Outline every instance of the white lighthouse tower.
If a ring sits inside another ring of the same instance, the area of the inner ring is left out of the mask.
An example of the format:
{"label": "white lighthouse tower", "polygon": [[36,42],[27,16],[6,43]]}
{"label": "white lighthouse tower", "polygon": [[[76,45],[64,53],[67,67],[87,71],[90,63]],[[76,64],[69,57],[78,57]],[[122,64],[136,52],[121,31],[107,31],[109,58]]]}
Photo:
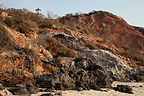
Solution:
{"label": "white lighthouse tower", "polygon": [[38,7],[35,11],[39,14],[41,14],[41,9]]}

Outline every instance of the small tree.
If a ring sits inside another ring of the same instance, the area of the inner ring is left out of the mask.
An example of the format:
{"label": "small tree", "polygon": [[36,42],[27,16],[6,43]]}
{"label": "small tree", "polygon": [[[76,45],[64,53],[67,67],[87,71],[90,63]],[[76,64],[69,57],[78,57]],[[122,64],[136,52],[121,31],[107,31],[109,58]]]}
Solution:
{"label": "small tree", "polygon": [[73,16],[75,16],[71,13],[67,14],[64,16],[68,18]]}
{"label": "small tree", "polygon": [[58,15],[53,13],[52,11],[47,11],[47,18],[49,19],[53,19],[58,17]]}

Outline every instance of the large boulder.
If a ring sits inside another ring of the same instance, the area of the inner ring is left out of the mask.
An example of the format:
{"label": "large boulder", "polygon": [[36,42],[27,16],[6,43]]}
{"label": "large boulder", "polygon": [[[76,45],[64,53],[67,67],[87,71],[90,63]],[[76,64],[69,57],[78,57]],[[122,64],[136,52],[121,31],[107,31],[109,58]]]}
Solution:
{"label": "large boulder", "polygon": [[31,81],[28,81],[24,83],[11,88],[8,90],[14,95],[25,95],[34,94],[38,92],[38,89],[33,85]]}
{"label": "large boulder", "polygon": [[98,63],[93,63],[90,58],[70,58],[64,57],[60,59],[59,59],[57,64],[59,64],[56,66],[59,66],[60,70],[59,72],[55,72],[52,74],[48,74],[50,75],[43,76],[37,79],[37,84],[39,87],[51,89],[61,90],[76,89],[80,89],[80,88],[85,90],[92,89],[96,90],[100,90],[100,88],[105,87],[111,87],[111,83],[112,83],[111,79],[109,79],[108,75],[103,67],[97,64]]}
{"label": "large boulder", "polygon": [[112,88],[116,91],[120,91],[121,92],[133,94],[132,89],[130,86],[126,85],[117,85],[117,87]]}
{"label": "large boulder", "polygon": [[44,76],[43,76],[37,80],[37,83],[38,87],[51,89],[54,90],[61,90],[70,89],[74,89],[75,87],[75,81],[71,78],[70,77],[66,72],[65,74],[60,72],[55,72],[55,73]]}
{"label": "large boulder", "polygon": [[128,65],[127,62],[121,59],[117,56],[108,51],[102,50],[92,50],[88,51],[84,51],[80,52],[84,54],[85,55],[86,55],[87,58],[91,58],[92,62],[93,62],[102,66],[103,66],[103,67],[106,71],[108,74],[110,78],[111,76],[113,80],[120,81],[130,81],[132,79],[131,76],[132,75],[134,71],[132,71],[133,68]]}
{"label": "large boulder", "polygon": [[49,64],[51,64],[51,62],[55,62],[55,66],[59,67],[60,72],[55,72],[52,74],[46,75],[41,77],[37,79],[37,84],[39,87],[51,89],[58,89],[62,90],[71,89],[85,90],[90,89],[99,90],[104,87],[110,88],[113,80],[122,81],[130,81],[136,79],[140,80],[136,74],[139,74],[138,69],[134,68],[127,64],[127,62],[121,59],[117,56],[108,51],[102,50],[92,50],[90,51],[82,51],[81,53],[85,55],[87,57],[75,58],[70,58],[66,57],[58,58],[52,61],[49,61]]}

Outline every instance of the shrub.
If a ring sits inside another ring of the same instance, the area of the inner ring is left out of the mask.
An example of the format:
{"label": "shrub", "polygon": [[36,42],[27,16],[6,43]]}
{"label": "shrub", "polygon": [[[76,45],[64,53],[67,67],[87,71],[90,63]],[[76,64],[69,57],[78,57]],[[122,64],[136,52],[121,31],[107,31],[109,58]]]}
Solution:
{"label": "shrub", "polygon": [[43,22],[39,24],[39,27],[42,28],[51,28],[49,29],[53,28],[53,24],[52,24],[48,22]]}
{"label": "shrub", "polygon": [[34,78],[36,77],[38,73],[36,73],[36,71],[34,67],[36,67],[36,66],[41,64],[41,63],[40,59],[36,58],[39,56],[36,53],[29,49],[23,49],[19,54],[18,52],[14,50],[8,51],[7,50],[1,53],[0,56],[0,83],[1,83],[5,86],[14,86],[18,84],[23,83],[25,80],[30,79],[34,84],[35,82]]}
{"label": "shrub", "polygon": [[37,27],[36,23],[30,20],[22,20],[21,18],[17,18],[11,17],[10,19],[9,17],[5,19],[4,22],[6,24],[10,27],[16,30],[16,31],[20,31],[18,32],[23,33],[27,36],[29,33],[29,32],[33,30],[33,31],[37,29]]}
{"label": "shrub", "polygon": [[123,50],[120,54],[125,57],[129,58],[137,62],[137,64],[142,66],[143,65],[144,67],[144,62],[143,64],[144,60],[143,61],[144,56],[137,50],[133,49],[126,49],[128,50]]}
{"label": "shrub", "polygon": [[37,30],[37,26],[40,26],[42,28],[52,28],[52,24],[46,21],[48,20],[45,19],[41,16],[37,14],[30,12],[26,9],[16,9],[10,8],[12,9],[7,9],[6,12],[8,12],[8,16],[9,16],[11,17],[6,17],[8,18],[4,19],[4,23],[8,25],[10,27],[16,30],[21,32],[22,33],[26,34],[26,36],[28,35],[30,31],[35,31],[36,28]]}
{"label": "shrub", "polygon": [[22,59],[17,59],[13,61],[13,64],[10,60],[2,59],[1,60],[0,64],[1,68],[0,75],[1,80],[0,78],[0,83],[1,83],[6,86],[12,86],[18,84],[18,83],[22,83],[25,77],[24,74],[20,71],[24,70],[22,68],[24,60],[25,59],[20,58]]}
{"label": "shrub", "polygon": [[24,74],[24,70],[26,70],[25,67],[24,63],[25,59],[25,57],[20,58],[10,57],[10,58],[8,57],[6,58],[2,56],[0,56],[0,83],[1,83],[5,86],[15,86],[15,85],[23,82],[25,78],[26,78]]}
{"label": "shrub", "polygon": [[19,24],[17,27],[17,31],[21,31],[19,32],[24,33],[26,34],[29,33],[31,29],[30,30],[30,26],[26,23],[22,22],[24,23]]}
{"label": "shrub", "polygon": [[50,50],[51,53],[56,53],[55,56],[56,57],[62,56],[63,57],[76,57],[76,52],[75,54],[74,50],[71,50],[68,48],[63,44],[60,43],[62,42],[55,40],[57,39],[47,39],[47,45],[46,49],[49,50]]}
{"label": "shrub", "polygon": [[14,21],[12,19],[8,18],[7,17],[4,21],[4,23],[8,25],[10,28],[14,23]]}
{"label": "shrub", "polygon": [[71,12],[70,14],[66,14],[64,17],[68,18],[74,16]]}
{"label": "shrub", "polygon": [[47,49],[50,53],[51,51],[51,54],[55,57],[61,57],[59,56],[64,57],[76,57],[77,55],[77,53],[75,51],[68,48],[66,47],[68,46],[66,46],[59,41],[58,41],[54,38],[50,38],[47,36],[42,36],[44,35],[41,36],[35,40],[36,43],[43,46],[45,49],[46,47],[46,51]]}

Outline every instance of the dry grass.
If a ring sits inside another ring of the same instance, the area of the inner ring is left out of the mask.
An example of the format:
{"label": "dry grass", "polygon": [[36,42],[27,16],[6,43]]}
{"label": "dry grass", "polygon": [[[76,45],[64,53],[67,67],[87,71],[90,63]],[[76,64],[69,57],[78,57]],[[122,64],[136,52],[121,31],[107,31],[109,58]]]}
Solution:
{"label": "dry grass", "polygon": [[135,61],[136,63],[137,61],[137,65],[144,66],[144,59],[143,61],[144,55],[142,54],[141,54],[139,50],[133,49],[132,48],[130,49],[124,50],[120,52],[120,56],[121,55],[125,57],[129,58]]}
{"label": "dry grass", "polygon": [[92,50],[94,50],[99,49],[97,48],[99,47],[94,44],[90,42],[86,42],[86,45],[85,46]]}
{"label": "dry grass", "polygon": [[24,58],[20,58],[15,60],[12,60],[4,58],[0,58],[0,79],[1,77],[0,81],[3,85],[7,86],[11,86],[15,85],[19,83],[22,83],[25,77],[23,71],[24,69],[25,71],[24,64]]}
{"label": "dry grass", "polygon": [[40,61],[39,60],[36,56],[33,51],[26,49],[28,50],[23,50],[22,54],[21,52],[20,54],[13,50],[14,51],[6,51],[1,53],[0,56],[0,83],[1,83],[5,86],[14,86],[18,84],[23,83],[25,80],[30,79],[33,83],[35,82],[34,77],[35,79],[35,75],[36,77],[38,73],[36,75],[36,70],[34,68],[38,65],[40,65]]}
{"label": "dry grass", "polygon": [[46,51],[47,50],[55,57],[77,57],[77,54],[74,50],[67,48],[67,46],[63,44],[59,41],[58,41],[54,38],[50,38],[47,36],[45,36],[41,35],[40,37],[35,40],[35,41],[38,45],[42,45],[45,49],[46,47]]}
{"label": "dry grass", "polygon": [[25,34],[27,36],[29,36],[30,32],[33,32],[39,29],[40,28],[53,28],[54,21],[57,21],[55,20],[54,20],[46,18],[42,15],[41,15],[34,13],[31,12],[26,9],[17,9],[12,8],[4,10],[5,11],[8,13],[8,18],[7,16],[4,20],[3,18],[3,22],[13,29],[15,29],[15,30]]}

